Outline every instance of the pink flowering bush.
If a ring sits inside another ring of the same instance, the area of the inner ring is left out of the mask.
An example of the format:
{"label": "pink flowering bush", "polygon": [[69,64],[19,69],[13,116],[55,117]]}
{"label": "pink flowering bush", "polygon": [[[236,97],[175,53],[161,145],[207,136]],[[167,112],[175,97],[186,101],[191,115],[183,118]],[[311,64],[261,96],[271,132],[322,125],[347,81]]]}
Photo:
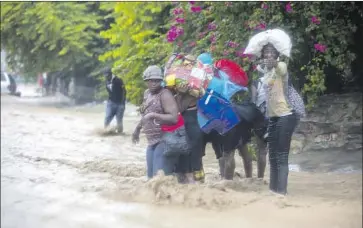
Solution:
{"label": "pink flowering bush", "polygon": [[185,19],[183,18],[177,18],[175,19],[176,23],[180,24],[184,24],[185,23]]}
{"label": "pink flowering bush", "polygon": [[184,13],[184,12],[182,8],[177,8],[173,10],[173,14],[175,15],[179,15]]}
{"label": "pink flowering bush", "polygon": [[318,25],[320,24],[320,21],[318,17],[314,16],[311,18],[311,22]]}
{"label": "pink flowering bush", "polygon": [[325,52],[327,47],[325,45],[321,44],[315,44],[314,47],[316,50],[322,53],[324,53]]}
{"label": "pink flowering bush", "polygon": [[174,41],[180,36],[184,34],[184,29],[180,27],[172,26],[168,32],[167,34],[167,38],[168,42],[172,42]]}
{"label": "pink flowering bush", "polygon": [[286,12],[290,13],[294,11],[293,10],[291,4],[292,3],[287,3],[285,6],[285,8]]}
{"label": "pink flowering bush", "polygon": [[[168,40],[174,44],[177,51],[184,52],[191,52],[196,55],[204,51],[211,52],[215,60],[222,58],[229,58],[235,60],[246,70],[252,68],[254,56],[244,54],[243,52],[250,38],[257,33],[268,29],[279,28],[284,30],[290,35],[293,44],[292,55],[289,61],[289,71],[293,81],[298,79],[305,82],[303,85],[296,86],[306,95],[309,105],[314,104],[317,96],[326,90],[324,69],[330,65],[342,72],[349,67],[356,57],[349,47],[352,42],[350,38],[357,27],[347,15],[357,8],[353,3],[345,2],[216,2],[180,2],[171,11],[170,18],[172,18],[168,33]],[[176,46],[179,41],[183,41],[184,46]],[[179,22],[177,18],[183,18],[184,22]],[[340,17],[332,16],[340,13]],[[177,32],[179,27],[184,30]]]}
{"label": "pink flowering bush", "polygon": [[201,6],[193,6],[190,8],[192,12],[197,13],[201,12],[202,10]]}
{"label": "pink flowering bush", "polygon": [[215,23],[212,22],[208,24],[208,29],[211,30],[215,30],[217,27]]}

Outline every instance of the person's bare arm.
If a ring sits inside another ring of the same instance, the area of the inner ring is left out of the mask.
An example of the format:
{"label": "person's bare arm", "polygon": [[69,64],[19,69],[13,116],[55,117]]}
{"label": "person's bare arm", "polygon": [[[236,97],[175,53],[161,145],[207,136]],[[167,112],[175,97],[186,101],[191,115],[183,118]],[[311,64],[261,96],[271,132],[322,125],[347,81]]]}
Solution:
{"label": "person's bare arm", "polygon": [[254,85],[253,82],[250,89],[251,89],[251,99],[252,103],[256,103],[257,97],[257,89]]}
{"label": "person's bare arm", "polygon": [[158,121],[164,124],[173,124],[177,123],[178,119],[178,107],[174,97],[170,91],[169,90],[165,90],[161,96],[161,101],[162,107],[165,113],[166,114],[162,114],[154,113],[153,118],[154,118]]}
{"label": "person's bare arm", "polygon": [[[141,119],[138,123],[134,130],[133,134],[132,135],[132,139],[133,143],[138,143],[139,141],[139,137],[142,127],[143,122],[143,118],[141,118]],[[144,97],[142,105],[144,105],[144,103],[146,99],[148,91],[149,90],[145,90],[144,92],[144,96],[142,97]]]}
{"label": "person's bare arm", "polygon": [[287,64],[284,62],[278,62],[276,69],[276,73],[280,76],[283,84],[283,92],[285,96],[286,99],[288,99],[288,84],[289,79],[287,71]]}

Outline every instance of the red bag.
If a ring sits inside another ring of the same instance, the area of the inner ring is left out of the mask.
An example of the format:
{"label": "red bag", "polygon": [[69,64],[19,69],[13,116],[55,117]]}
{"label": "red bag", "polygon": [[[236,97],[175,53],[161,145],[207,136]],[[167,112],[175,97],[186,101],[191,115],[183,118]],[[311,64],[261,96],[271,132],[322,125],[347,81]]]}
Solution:
{"label": "red bag", "polygon": [[216,68],[224,72],[229,76],[231,81],[239,85],[246,87],[248,84],[248,77],[244,70],[235,62],[231,60],[227,59],[222,59],[214,63],[215,68]]}
{"label": "red bag", "polygon": [[172,132],[183,126],[184,126],[184,120],[181,114],[179,112],[178,116],[178,120],[176,124],[172,125],[163,125],[161,126],[161,130],[164,132]]}

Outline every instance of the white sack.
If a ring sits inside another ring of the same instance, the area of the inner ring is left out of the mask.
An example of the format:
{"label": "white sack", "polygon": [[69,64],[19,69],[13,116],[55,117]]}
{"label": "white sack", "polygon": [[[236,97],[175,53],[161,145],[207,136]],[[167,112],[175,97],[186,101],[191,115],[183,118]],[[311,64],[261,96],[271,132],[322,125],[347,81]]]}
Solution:
{"label": "white sack", "polygon": [[271,43],[277,50],[279,52],[283,55],[290,57],[290,54],[292,46],[291,40],[289,36],[282,30],[278,29],[273,29],[271,30],[267,30],[259,33],[252,37],[249,42],[247,47],[244,52],[244,54],[251,54],[260,57],[262,49],[266,44]]}

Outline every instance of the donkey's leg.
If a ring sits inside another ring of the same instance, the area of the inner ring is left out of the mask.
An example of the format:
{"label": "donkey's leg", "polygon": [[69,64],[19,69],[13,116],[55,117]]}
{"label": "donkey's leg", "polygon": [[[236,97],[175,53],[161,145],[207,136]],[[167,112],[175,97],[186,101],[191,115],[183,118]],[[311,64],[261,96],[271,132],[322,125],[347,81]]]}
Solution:
{"label": "donkey's leg", "polygon": [[221,176],[222,179],[231,180],[233,180],[233,178],[235,170],[235,158],[234,160],[235,151],[231,151],[229,152],[224,152],[222,157],[220,158],[219,159],[219,164]]}
{"label": "donkey's leg", "polygon": [[248,149],[247,144],[243,144],[245,145],[239,145],[237,148],[239,152],[239,154],[242,158],[243,163],[244,165],[244,169],[246,178],[251,178],[252,176],[252,156],[249,152]]}

